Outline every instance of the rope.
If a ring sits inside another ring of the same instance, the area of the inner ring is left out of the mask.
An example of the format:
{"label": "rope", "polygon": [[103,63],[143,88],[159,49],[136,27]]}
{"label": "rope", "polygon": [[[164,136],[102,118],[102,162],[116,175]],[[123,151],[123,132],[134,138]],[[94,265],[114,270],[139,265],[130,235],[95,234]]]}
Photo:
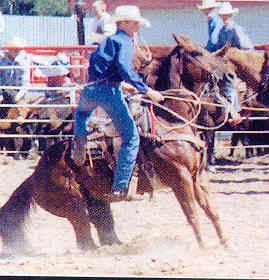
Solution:
{"label": "rope", "polygon": [[[197,118],[199,115],[201,111],[201,104],[216,105],[220,107],[226,107],[223,105],[206,102],[201,101],[199,97],[195,94],[191,92],[185,92],[187,91],[183,92],[192,95],[195,99],[196,100],[192,100],[185,98],[175,96],[163,95],[165,99],[172,99],[180,101],[185,101],[194,103],[199,105],[198,110],[194,117],[190,120],[188,120],[183,117],[175,112],[164,106],[160,104],[148,99],[142,98],[143,102],[151,104],[162,109],[166,111],[174,117],[184,122],[184,124],[179,126],[168,127],[163,124],[157,119],[155,115],[153,115],[155,119],[159,122],[161,126],[165,127],[167,129],[171,130],[183,128],[188,125],[199,129],[210,130],[214,130],[218,129],[224,125],[227,122],[228,118],[228,111],[225,115],[224,121],[221,124],[214,127],[208,127],[196,124],[194,122]],[[172,89],[164,91],[164,93],[170,93],[182,91],[183,90],[177,89]]]}
{"label": "rope", "polygon": [[[174,127],[170,127],[166,126],[159,121],[153,113],[154,118],[162,125],[160,126],[162,126],[171,130],[176,129],[182,128],[188,125],[189,125],[196,128],[206,130],[216,130],[224,126],[228,120],[229,111],[225,111],[225,114],[223,122],[222,121],[219,125],[212,127],[208,127],[194,123],[201,111],[201,105],[208,105],[223,108],[227,107],[223,104],[220,104],[203,101],[196,95],[194,93],[190,93],[192,95],[195,99],[196,100],[191,100],[187,98],[173,96],[165,95],[165,93],[169,93],[178,92],[181,90],[177,89],[171,89],[163,92],[164,93],[163,95],[165,99],[174,99],[174,100],[190,102],[196,104],[200,105],[199,106],[198,110],[194,117],[190,120],[188,120],[183,117],[175,112],[164,106],[150,100],[143,98],[142,97],[143,102],[151,104],[162,109],[166,111],[174,117],[184,122],[186,122],[182,125]],[[242,110],[263,111],[268,112],[269,110],[269,109],[264,108],[246,107],[242,107]],[[267,117],[263,118],[255,117],[243,117],[243,119],[250,120],[268,119]],[[250,97],[251,98],[255,97],[254,96],[254,95]],[[188,91],[183,93],[189,93]]]}
{"label": "rope", "polygon": [[[191,92],[183,92],[186,93],[191,94],[196,100],[193,102],[199,105],[199,108],[197,112],[194,117],[190,120],[188,120],[183,117],[177,113],[170,109],[160,104],[148,99],[146,99],[142,97],[141,100],[146,103],[153,105],[160,108],[165,111],[166,111],[174,117],[184,122],[184,124],[182,125],[176,126],[170,127],[172,126],[167,126],[160,122],[155,115],[154,113],[153,116],[158,122],[159,122],[161,126],[167,128],[165,129],[173,130],[182,128],[193,123],[193,122],[199,115],[201,110],[201,106],[199,101],[199,97],[195,94]],[[163,95],[165,99],[172,99],[184,101],[189,99],[172,96]],[[182,92],[182,90],[178,89],[171,89],[163,92],[166,92],[164,93],[178,92]]]}
{"label": "rope", "polygon": [[269,133],[269,131],[268,130],[260,131],[239,131],[241,130],[237,131],[236,130],[234,131],[218,131],[215,133],[220,134],[229,134],[233,133],[240,134],[260,134]]}

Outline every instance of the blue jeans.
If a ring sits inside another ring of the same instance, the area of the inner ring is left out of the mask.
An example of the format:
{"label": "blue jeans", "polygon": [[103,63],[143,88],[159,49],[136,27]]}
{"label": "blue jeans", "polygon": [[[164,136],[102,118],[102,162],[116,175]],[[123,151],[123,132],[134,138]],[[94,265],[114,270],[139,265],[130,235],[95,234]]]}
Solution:
{"label": "blue jeans", "polygon": [[121,138],[122,142],[118,157],[117,165],[112,186],[112,190],[122,190],[127,188],[131,177],[139,148],[139,135],[134,120],[122,95],[122,92],[120,86],[114,86],[102,84],[97,84],[84,88],[81,94],[78,106],[75,113],[75,135],[87,135],[86,126],[87,121],[91,116],[97,106],[101,106],[110,117]]}

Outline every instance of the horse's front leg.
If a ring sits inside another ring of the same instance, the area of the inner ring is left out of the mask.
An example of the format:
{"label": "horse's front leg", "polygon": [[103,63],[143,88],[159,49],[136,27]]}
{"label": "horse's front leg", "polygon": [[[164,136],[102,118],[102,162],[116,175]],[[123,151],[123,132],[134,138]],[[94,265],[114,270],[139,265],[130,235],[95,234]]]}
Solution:
{"label": "horse's front leg", "polygon": [[218,212],[213,202],[210,191],[209,190],[210,181],[209,180],[208,175],[205,169],[203,169],[198,175],[195,184],[195,197],[197,201],[200,206],[204,211],[207,216],[211,221],[216,231],[219,238],[221,244],[227,247],[227,243],[228,239],[226,235],[224,233],[221,226]]}
{"label": "horse's front leg", "polygon": [[200,248],[204,248],[204,243],[202,239],[200,227],[200,222],[199,222],[197,210],[195,204],[194,190],[194,186],[193,177],[189,169],[185,166],[182,165],[177,167],[178,175],[173,183],[172,188],[177,199],[180,204],[183,211],[186,217],[194,232],[197,241]]}

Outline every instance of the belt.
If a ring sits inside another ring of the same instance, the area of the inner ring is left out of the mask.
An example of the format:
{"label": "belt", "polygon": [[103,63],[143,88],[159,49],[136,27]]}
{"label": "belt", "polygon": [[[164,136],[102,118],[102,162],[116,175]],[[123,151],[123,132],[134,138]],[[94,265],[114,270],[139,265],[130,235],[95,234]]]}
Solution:
{"label": "belt", "polygon": [[102,80],[91,80],[88,82],[95,84],[99,85],[98,84],[113,86],[119,86],[121,82],[115,81],[111,81],[104,79]]}

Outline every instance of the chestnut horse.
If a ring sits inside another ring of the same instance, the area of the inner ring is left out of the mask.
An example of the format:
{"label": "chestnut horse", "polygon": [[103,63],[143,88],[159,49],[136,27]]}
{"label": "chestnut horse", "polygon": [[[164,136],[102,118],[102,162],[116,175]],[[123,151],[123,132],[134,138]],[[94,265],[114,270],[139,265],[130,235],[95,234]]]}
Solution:
{"label": "chestnut horse", "polygon": [[[228,112],[226,108],[228,102],[225,97],[225,90],[228,88],[235,88],[238,81],[234,65],[228,61],[224,61],[222,57],[208,52],[203,47],[184,36],[174,36],[178,46],[173,47],[167,46],[157,49],[151,48],[153,60],[149,61],[144,61],[142,56],[137,56],[136,60],[141,61],[137,64],[138,71],[142,74],[149,85],[158,90],[165,90],[171,88],[186,88],[191,91],[196,93],[205,104],[201,106],[201,112],[195,123],[202,129],[203,136],[208,146],[207,152],[208,154],[208,168],[213,168],[215,162],[214,149],[214,143],[215,137],[214,130],[220,129],[229,125],[227,122],[228,118]],[[242,100],[246,96],[241,96]]]}
{"label": "chestnut horse", "polygon": [[[114,222],[111,211],[110,204],[104,200],[104,194],[109,191],[113,177],[113,164],[114,150],[113,141],[116,136],[111,132],[111,128],[108,124],[104,129],[106,136],[100,136],[101,142],[97,145],[98,139],[90,135],[87,151],[88,159],[84,166],[78,168],[71,158],[71,142],[67,140],[56,144],[47,149],[42,156],[33,174],[18,187],[0,210],[0,232],[5,250],[22,250],[26,243],[23,227],[27,213],[29,213],[30,205],[35,202],[49,212],[57,216],[67,218],[74,228],[78,247],[84,250],[96,248],[90,232],[90,223],[94,224],[97,230],[101,245],[110,244],[121,244],[114,230]],[[170,93],[171,99],[167,98],[162,105],[152,104],[152,113],[155,117],[154,129],[155,133],[141,136],[141,144],[138,159],[139,170],[138,175],[138,189],[140,193],[151,192],[153,188],[164,186],[172,189],[189,223],[192,227],[197,241],[200,247],[204,246],[199,224],[196,202],[203,210],[214,226],[221,244],[227,246],[227,240],[222,230],[218,214],[212,200],[209,189],[209,180],[205,170],[206,160],[204,143],[194,133],[191,127],[181,123],[173,113],[175,104]],[[194,103],[186,102],[181,108],[182,113],[191,111],[195,113],[196,109]],[[91,152],[91,145],[95,145],[95,152],[100,146],[101,156],[95,156]],[[174,97],[188,97],[189,91],[179,91]],[[141,105],[147,103],[149,99],[143,99]]]}
{"label": "chestnut horse", "polygon": [[[265,118],[269,117],[268,107],[269,101],[269,69],[268,52],[261,52],[242,50],[235,48],[229,48],[228,46],[217,52],[216,51],[215,55],[223,58],[225,62],[233,64],[235,71],[239,78],[244,81],[247,85],[248,89],[252,90],[254,93],[251,99],[251,104],[248,102],[242,104],[244,113],[248,111],[248,107],[253,107],[258,109],[256,110],[249,111],[249,116],[261,117]],[[269,124],[267,119],[262,120],[254,120],[250,122],[249,130],[258,131],[269,130]],[[266,137],[262,134],[249,134],[248,139],[249,144],[254,145],[267,145],[266,141]],[[257,155],[264,155],[262,148],[258,148]]]}
{"label": "chestnut horse", "polygon": [[[246,118],[242,123],[237,126],[232,126],[227,122],[224,121],[225,113],[225,108],[206,105],[202,106],[202,110],[199,119],[199,123],[208,128],[202,129],[208,146],[208,166],[214,166],[215,162],[214,146],[215,138],[214,130],[263,130],[269,127],[268,120],[254,120],[250,121],[248,117],[268,117],[267,106],[269,102],[268,96],[269,84],[269,69],[268,54],[241,50],[227,46],[214,54],[210,54],[198,44],[183,36],[174,36],[178,44],[181,48],[178,57],[182,61],[178,62],[175,56],[173,66],[170,66],[175,68],[172,87],[176,87],[182,85],[195,92],[200,96],[202,101],[209,103],[219,103],[218,98],[214,92],[219,91],[219,95],[222,95],[222,91],[228,86],[237,89],[242,108],[241,115]],[[264,143],[265,137],[261,134],[257,135],[244,133],[239,135],[233,134],[232,141],[233,146],[240,138],[244,145],[263,145],[269,143]],[[238,87],[241,81],[245,82],[247,87],[244,91],[239,91]],[[253,156],[253,150],[246,148],[246,157]],[[205,83],[208,87],[209,91],[205,92]],[[258,148],[258,154],[262,154],[260,150]],[[201,88],[203,93],[201,98]],[[154,84],[158,87],[158,83]]]}

